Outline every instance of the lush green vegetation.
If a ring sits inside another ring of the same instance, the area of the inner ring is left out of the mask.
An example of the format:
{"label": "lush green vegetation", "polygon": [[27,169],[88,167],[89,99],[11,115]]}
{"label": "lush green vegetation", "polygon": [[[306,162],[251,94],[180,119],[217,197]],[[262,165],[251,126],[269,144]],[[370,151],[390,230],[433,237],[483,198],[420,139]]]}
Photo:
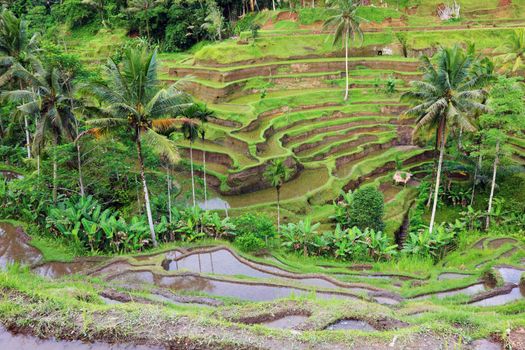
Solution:
{"label": "lush green vegetation", "polygon": [[[43,5],[15,0],[0,14],[0,219],[23,228],[31,237],[20,240],[38,249],[43,259],[0,272],[0,322],[12,330],[31,323],[37,335],[93,340],[143,342],[138,336],[145,324],[157,323],[159,332],[177,324],[176,345],[221,348],[259,344],[261,348],[346,348],[351,344],[385,347],[393,339],[408,347],[419,335],[429,342],[428,348],[446,348],[449,342],[460,348],[473,339],[492,337],[512,346],[514,339],[503,330],[523,327],[523,297],[487,307],[477,303],[496,297],[511,298],[523,277],[511,281],[499,270],[504,266],[520,271],[525,260],[525,141],[524,34],[521,2],[501,6],[497,0],[461,1],[461,15],[444,19],[434,14],[441,1],[372,1],[373,7],[357,1],[304,2],[246,1],[67,1]],[[343,319],[367,321],[381,333],[325,332],[325,328]],[[296,329],[302,333],[276,332],[254,322],[278,320],[285,315],[309,318]],[[112,311],[119,323],[106,338],[93,326]],[[145,337],[145,343],[166,345],[166,338],[154,332]],[[53,275],[53,271],[68,262],[66,276]],[[271,300],[272,288],[291,292]],[[107,306],[101,301],[118,300],[129,305]],[[44,318],[58,326],[51,334]],[[47,280],[33,276],[29,271],[57,279]],[[77,263],[88,268],[75,271]]]}

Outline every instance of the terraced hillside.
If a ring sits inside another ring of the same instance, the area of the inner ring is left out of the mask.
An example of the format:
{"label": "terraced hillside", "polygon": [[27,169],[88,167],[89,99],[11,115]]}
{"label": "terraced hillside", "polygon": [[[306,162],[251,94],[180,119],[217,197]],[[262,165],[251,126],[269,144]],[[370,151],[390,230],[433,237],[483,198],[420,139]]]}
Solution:
{"label": "terraced hillside", "polygon": [[[392,185],[391,178],[396,165],[408,170],[421,168],[431,155],[430,150],[411,145],[412,120],[401,117],[406,106],[399,102],[400,94],[407,89],[409,81],[419,79],[418,58],[423,53],[430,54],[440,45],[475,42],[478,49],[489,55],[495,54],[494,44],[508,35],[511,27],[523,25],[524,18],[511,18],[520,4],[500,8],[468,11],[466,19],[456,24],[442,23],[432,15],[427,15],[429,22],[422,26],[421,17],[389,9],[365,8],[363,14],[372,20],[364,25],[365,35],[363,45],[351,47],[349,64],[351,91],[349,101],[343,101],[344,73],[345,65],[343,51],[331,45],[332,38],[321,26],[329,11],[304,9],[298,13],[280,12],[264,12],[259,15],[263,28],[256,39],[252,40],[249,33],[242,33],[240,37],[205,46],[192,54],[180,55],[163,54],[163,79],[170,83],[184,79],[184,89],[206,103],[218,115],[207,124],[207,141],[194,143],[194,156],[202,169],[202,152],[206,152],[206,168],[209,184],[226,203],[219,201],[215,209],[222,209],[225,204],[233,208],[268,210],[275,201],[275,194],[262,175],[266,166],[272,159],[285,157],[287,164],[294,169],[294,176],[283,186],[282,197],[288,215],[311,213],[319,220],[326,219],[331,209],[326,205],[339,195],[341,189],[354,189],[365,182],[376,182],[384,192],[387,204],[387,220],[392,231],[398,227],[412,195],[411,184],[405,188]],[[399,33],[407,39],[404,47],[397,38]],[[188,150],[189,143],[180,140],[181,148]],[[516,149],[518,158],[521,150],[518,143]],[[387,83],[395,87],[387,90]]]}
{"label": "terraced hillside", "polygon": [[[406,106],[399,102],[400,94],[408,88],[409,82],[420,77],[418,58],[423,54],[432,54],[442,45],[475,43],[478,51],[489,56],[497,55],[499,46],[515,28],[525,25],[522,2],[501,3],[495,0],[483,2],[483,8],[476,2],[462,1],[462,17],[461,21],[443,22],[434,14],[438,1],[429,1],[404,11],[394,8],[360,7],[360,15],[368,21],[363,24],[364,42],[350,48],[350,100],[343,101],[345,63],[342,48],[332,45],[332,36],[321,24],[333,13],[326,9],[300,9],[296,12],[278,11],[261,11],[256,20],[262,27],[254,41],[249,32],[242,32],[238,37],[196,47],[188,52],[161,54],[162,78],[167,84],[183,80],[184,89],[209,106],[217,115],[207,124],[207,140],[193,143],[197,172],[201,178],[205,150],[208,188],[214,189],[216,199],[209,204],[208,209],[223,209],[227,205],[233,212],[251,210],[274,212],[275,194],[262,175],[268,163],[274,158],[286,158],[286,164],[294,169],[294,174],[281,190],[285,219],[294,220],[305,214],[326,223],[332,209],[328,204],[337,197],[342,189],[354,189],[364,183],[376,182],[384,192],[387,204],[386,219],[390,233],[398,228],[414,194],[415,180],[405,187],[391,185],[392,174],[398,167],[424,175],[421,171],[431,155],[429,150],[411,144],[412,120],[402,117]],[[100,30],[96,41],[83,39],[87,33],[79,32],[66,36],[70,49],[95,67],[108,56],[116,53],[120,44],[127,39],[122,31]],[[512,142],[516,160],[525,164],[522,138],[513,135]],[[189,156],[189,142],[178,140],[184,155]],[[188,178],[190,174],[184,169],[179,175]]]}

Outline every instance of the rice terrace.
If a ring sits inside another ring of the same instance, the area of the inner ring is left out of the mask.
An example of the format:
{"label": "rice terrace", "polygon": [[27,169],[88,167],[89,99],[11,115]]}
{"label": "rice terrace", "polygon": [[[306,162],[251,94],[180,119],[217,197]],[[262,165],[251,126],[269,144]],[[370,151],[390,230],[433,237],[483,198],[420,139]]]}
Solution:
{"label": "rice terrace", "polygon": [[0,12],[0,349],[85,350],[235,349],[490,350],[525,350],[525,0],[503,0],[3,0]]}

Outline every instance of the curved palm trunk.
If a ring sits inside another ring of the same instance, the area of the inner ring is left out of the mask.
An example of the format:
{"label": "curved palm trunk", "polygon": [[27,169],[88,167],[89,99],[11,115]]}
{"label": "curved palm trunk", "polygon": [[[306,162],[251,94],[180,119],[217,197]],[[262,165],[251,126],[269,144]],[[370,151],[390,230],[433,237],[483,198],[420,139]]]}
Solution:
{"label": "curved palm trunk", "polygon": [[433,202],[431,217],[429,228],[429,232],[432,233],[435,221],[435,217],[437,206],[439,192],[441,175],[442,166],[445,144],[445,126],[446,124],[443,120],[442,125],[440,151],[438,163],[434,193],[434,197]]}
{"label": "curved palm trunk", "polygon": [[140,169],[140,173],[143,187],[145,204],[146,208],[147,217],[152,241],[154,247],[158,246],[155,231],[153,221],[150,202],[148,189],[146,180],[145,175],[143,160],[142,153],[140,135],[138,128],[136,131],[136,142],[137,152],[139,163]]}
{"label": "curved palm trunk", "polygon": [[194,172],[193,163],[192,143],[192,141],[191,140],[190,143],[190,169],[191,173],[192,189],[192,193],[193,207],[197,206],[196,205],[195,186]]}
{"label": "curved palm trunk", "polygon": [[171,199],[171,188],[172,184],[171,183],[170,172],[169,165],[166,170],[167,174],[167,185],[168,203],[168,211],[169,221],[171,224],[172,220]]}
{"label": "curved palm trunk", "polygon": [[204,209],[207,210],[207,189],[206,170],[206,152],[204,148],[203,151],[203,172],[204,190]]}
{"label": "curved palm trunk", "polygon": [[494,195],[496,179],[498,165],[499,163],[499,155],[500,143],[498,139],[496,146],[496,152],[494,161],[493,166],[493,173],[490,193],[488,207],[486,219],[486,230],[488,230],[490,223],[490,216],[492,209],[492,204]]}
{"label": "curved palm trunk", "polygon": [[345,71],[346,75],[345,94],[344,101],[346,101],[348,100],[349,88],[349,76],[348,57],[348,33],[346,33],[345,38]]}

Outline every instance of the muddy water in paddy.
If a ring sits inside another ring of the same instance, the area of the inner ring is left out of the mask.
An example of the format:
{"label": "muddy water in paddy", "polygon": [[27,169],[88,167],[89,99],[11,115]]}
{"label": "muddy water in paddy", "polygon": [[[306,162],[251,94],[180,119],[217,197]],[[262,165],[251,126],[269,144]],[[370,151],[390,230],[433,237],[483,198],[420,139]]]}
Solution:
{"label": "muddy water in paddy", "polygon": [[274,320],[261,323],[259,324],[270,328],[287,329],[291,329],[301,324],[306,321],[308,317],[300,315],[289,315],[291,316],[286,316],[279,319]]}
{"label": "muddy water in paddy", "polygon": [[42,255],[39,250],[30,245],[29,242],[30,238],[19,228],[7,223],[0,223],[0,268],[4,268],[8,264],[12,264],[16,262],[23,264],[30,265],[38,262],[42,259]]}
{"label": "muddy water in paddy", "polygon": [[[298,288],[288,287],[270,284],[256,283],[247,283],[219,280],[197,276],[190,275],[182,276],[158,276],[148,271],[128,271],[112,278],[112,280],[127,283],[143,283],[154,284],[158,286],[180,291],[198,291],[217,296],[232,297],[244,300],[257,301],[268,301],[288,297],[292,294],[297,295],[305,295],[313,292],[311,291]],[[316,296],[323,299],[335,298],[354,299],[356,296],[341,293],[317,292]]]}
{"label": "muddy water in paddy", "polygon": [[440,280],[461,279],[470,277],[472,276],[468,274],[456,273],[441,273],[438,277],[437,279]]}
{"label": "muddy water in paddy", "polygon": [[359,320],[353,320],[349,319],[347,320],[341,320],[327,327],[326,330],[351,330],[372,331],[376,331],[376,329],[367,322]]}
{"label": "muddy water in paddy", "polygon": [[502,305],[518,300],[525,298],[525,287],[518,286],[521,276],[525,271],[520,269],[509,267],[503,266],[505,267],[498,267],[496,268],[500,273],[505,283],[512,283],[516,285],[509,293],[493,296],[473,303],[470,305],[479,306],[495,306]]}
{"label": "muddy water in paddy", "polygon": [[98,262],[78,261],[76,262],[51,262],[41,265],[34,267],[32,271],[42,276],[50,278],[58,278],[66,275],[77,274],[81,273],[95,266]]}
{"label": "muddy water in paddy", "polygon": [[2,327],[0,327],[0,349],[5,350],[31,350],[35,349],[42,350],[161,350],[166,348],[160,347],[155,347],[136,345],[114,344],[98,343],[87,343],[79,341],[61,341],[54,339],[41,339],[27,335],[15,334],[9,332]]}
{"label": "muddy water in paddy", "polygon": [[467,287],[455,290],[446,291],[423,295],[413,298],[416,300],[429,298],[434,297],[442,299],[441,298],[462,294],[469,295],[474,295],[486,291],[485,287],[483,283],[479,283]]}
{"label": "muddy water in paddy", "polygon": [[224,249],[220,249],[215,251],[191,254],[170,262],[168,270],[172,271],[177,270],[186,270],[198,273],[229,275],[242,275],[257,278],[280,278],[288,280],[293,280],[308,286],[328,288],[343,288],[358,292],[367,290],[363,288],[348,288],[341,286],[322,278],[301,276],[269,265],[258,264],[251,262],[249,264],[240,260],[228,250]]}

